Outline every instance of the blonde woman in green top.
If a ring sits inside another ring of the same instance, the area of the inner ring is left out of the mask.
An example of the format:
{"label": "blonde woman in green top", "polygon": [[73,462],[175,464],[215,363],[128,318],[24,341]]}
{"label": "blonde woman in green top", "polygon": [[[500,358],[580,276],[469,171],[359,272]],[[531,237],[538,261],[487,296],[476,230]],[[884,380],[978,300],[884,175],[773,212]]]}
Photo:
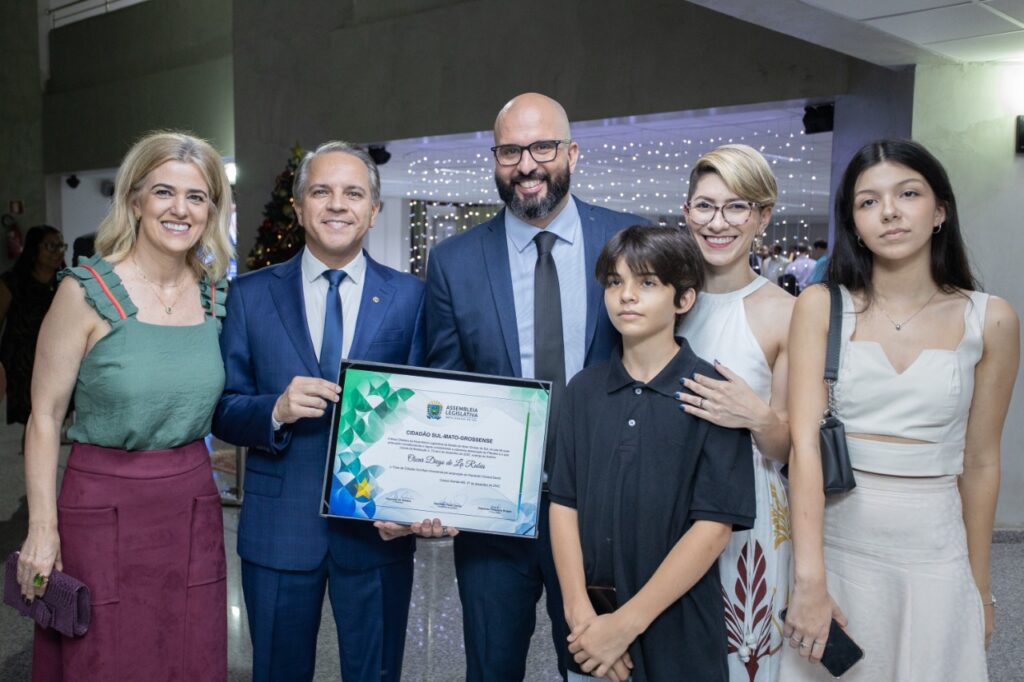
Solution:
{"label": "blonde woman in green top", "polygon": [[[30,527],[19,559],[18,578],[25,598],[41,597],[54,567],[84,581],[92,592],[92,624],[84,637],[72,640],[37,627],[32,679],[157,679],[225,680],[226,676],[225,567],[221,511],[202,437],[209,432],[212,413],[224,384],[218,339],[225,289],[222,279],[232,251],[226,234],[232,196],[220,156],[207,142],[181,133],[161,132],[145,136],[129,150],[118,172],[112,206],[96,237],[97,256],[59,274],[62,280],[39,337],[32,387],[33,412],[27,426],[25,463]],[[60,427],[73,390],[76,396],[77,422],[68,434],[74,442],[58,498],[56,480]]]}

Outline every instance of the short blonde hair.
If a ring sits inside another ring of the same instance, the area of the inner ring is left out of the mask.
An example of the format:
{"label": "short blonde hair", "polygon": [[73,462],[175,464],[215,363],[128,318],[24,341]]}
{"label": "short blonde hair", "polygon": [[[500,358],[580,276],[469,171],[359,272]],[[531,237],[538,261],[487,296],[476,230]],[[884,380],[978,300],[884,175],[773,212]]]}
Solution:
{"label": "short blonde hair", "polygon": [[157,131],[147,134],[135,143],[123,159],[115,180],[115,190],[110,211],[99,227],[95,244],[97,253],[112,262],[118,262],[126,258],[136,243],[137,226],[132,206],[148,175],[156,168],[170,160],[191,163],[199,170],[210,191],[210,207],[207,225],[196,247],[186,258],[198,277],[205,273],[213,283],[225,275],[233,252],[228,233],[232,201],[231,190],[224,166],[219,154],[208,142],[200,138],[179,131]]}
{"label": "short blonde hair", "polygon": [[709,173],[716,173],[728,188],[743,200],[754,202],[763,207],[773,206],[776,202],[778,194],[777,182],[768,163],[758,151],[747,145],[739,144],[729,144],[718,147],[699,158],[691,173],[688,191],[688,199],[693,198],[699,179]]}

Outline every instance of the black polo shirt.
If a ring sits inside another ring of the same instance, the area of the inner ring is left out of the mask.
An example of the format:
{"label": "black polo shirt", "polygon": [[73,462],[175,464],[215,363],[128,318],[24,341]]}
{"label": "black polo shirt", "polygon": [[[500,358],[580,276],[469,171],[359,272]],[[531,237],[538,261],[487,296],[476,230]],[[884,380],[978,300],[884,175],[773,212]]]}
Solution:
{"label": "black polo shirt", "polygon": [[[747,430],[722,428],[683,412],[673,394],[682,389],[679,379],[697,374],[722,379],[711,365],[697,357],[683,340],[677,354],[648,385],[637,381],[626,372],[618,352],[608,362],[580,371],[568,385],[560,411],[557,455],[550,485],[552,501],[577,510],[587,585],[615,586],[621,606],[647,582],[683,534],[699,519],[729,523],[736,531],[753,527],[755,508],[751,438]],[[723,595],[716,565],[677,602],[660,615],[630,649],[634,682],[670,680],[728,680]]]}

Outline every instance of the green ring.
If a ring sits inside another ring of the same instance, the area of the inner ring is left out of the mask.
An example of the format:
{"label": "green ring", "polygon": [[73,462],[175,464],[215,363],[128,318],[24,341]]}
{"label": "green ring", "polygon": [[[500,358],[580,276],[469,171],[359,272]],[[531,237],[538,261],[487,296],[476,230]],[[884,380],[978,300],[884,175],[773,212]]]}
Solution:
{"label": "green ring", "polygon": [[33,586],[37,588],[43,587],[45,583],[45,577],[41,574],[36,574],[33,580]]}

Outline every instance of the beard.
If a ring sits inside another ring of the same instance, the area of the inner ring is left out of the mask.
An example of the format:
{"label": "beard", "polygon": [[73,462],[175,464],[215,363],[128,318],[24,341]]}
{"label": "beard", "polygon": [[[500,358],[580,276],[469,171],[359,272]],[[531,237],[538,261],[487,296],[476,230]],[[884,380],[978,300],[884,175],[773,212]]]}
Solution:
{"label": "beard", "polygon": [[[526,175],[517,172],[507,182],[495,173],[495,180],[499,196],[511,213],[520,219],[527,222],[547,217],[570,191],[570,174],[567,162],[565,168],[550,174],[538,168]],[[531,179],[544,182],[547,189],[542,198],[532,196],[522,197],[515,192],[515,184]]]}

